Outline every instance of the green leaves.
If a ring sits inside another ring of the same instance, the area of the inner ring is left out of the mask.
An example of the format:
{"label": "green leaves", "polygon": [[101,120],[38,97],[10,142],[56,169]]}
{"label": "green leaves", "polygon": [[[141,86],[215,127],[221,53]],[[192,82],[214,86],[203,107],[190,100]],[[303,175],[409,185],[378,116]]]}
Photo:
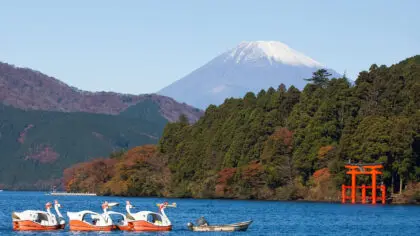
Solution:
{"label": "green leaves", "polygon": [[327,84],[329,79],[327,78],[332,75],[326,70],[324,69],[320,69],[313,73],[313,74],[312,78],[306,79],[304,80],[311,82],[315,85],[317,86],[326,87]]}
{"label": "green leaves", "polygon": [[[201,188],[203,182],[214,183],[206,173],[213,171],[217,172],[225,168],[240,168],[236,175],[241,176],[242,170],[247,170],[252,161],[259,161],[266,146],[266,141],[273,134],[277,127],[286,124],[285,120],[295,104],[299,101],[299,91],[293,87],[287,90],[282,86],[277,90],[271,88],[267,91],[261,90],[256,97],[251,91],[245,95],[243,99],[228,99],[220,106],[210,106],[206,111],[205,116],[192,126],[183,126],[180,122],[167,125],[159,143],[159,151],[168,155],[173,175],[173,188],[176,189],[180,183],[188,181],[192,184],[184,185],[185,194],[198,192],[194,188]],[[268,169],[271,173],[268,181],[273,188],[284,182],[278,180],[277,174],[274,174],[274,170],[281,170],[276,165],[284,165],[280,162],[274,162],[270,161],[269,165],[275,165]],[[289,150],[285,158],[288,162],[288,169],[287,175],[290,179],[291,167],[291,151]],[[233,184],[242,191],[250,193],[245,185],[238,182]],[[284,147],[271,144],[277,151]],[[276,154],[276,159],[284,158]],[[208,188],[215,188],[215,186],[208,186]],[[272,156],[271,151],[266,151]]]}

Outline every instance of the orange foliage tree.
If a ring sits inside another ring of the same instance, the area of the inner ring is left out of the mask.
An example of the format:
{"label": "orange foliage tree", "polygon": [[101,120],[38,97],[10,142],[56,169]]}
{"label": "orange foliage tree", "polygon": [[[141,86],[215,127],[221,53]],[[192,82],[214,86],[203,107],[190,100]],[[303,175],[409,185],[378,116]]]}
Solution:
{"label": "orange foliage tree", "polygon": [[111,158],[106,159],[102,158],[93,160],[89,162],[80,163],[65,170],[63,179],[65,187],[67,191],[73,191],[94,192],[105,195],[143,196],[160,196],[168,194],[167,185],[170,180],[170,173],[167,167],[167,160],[163,157],[156,154],[157,148],[153,145],[147,145],[136,147],[120,155],[111,154]]}

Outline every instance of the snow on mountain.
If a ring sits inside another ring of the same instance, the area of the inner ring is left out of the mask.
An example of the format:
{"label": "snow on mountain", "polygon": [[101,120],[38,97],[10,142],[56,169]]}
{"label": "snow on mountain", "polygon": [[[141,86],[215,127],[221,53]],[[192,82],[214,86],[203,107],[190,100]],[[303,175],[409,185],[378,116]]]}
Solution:
{"label": "snow on mountain", "polygon": [[[220,55],[201,67],[184,77],[159,91],[158,93],[199,108],[205,109],[208,105],[212,104],[219,105],[227,98],[234,97],[242,97],[246,92],[251,91],[256,93],[262,89],[267,89],[271,87],[277,88],[282,83],[289,87],[293,85],[301,90],[306,84],[305,78],[310,78],[313,72],[321,68],[327,68],[320,63],[280,42],[272,41],[255,41],[253,42],[242,42],[234,48]],[[334,77],[341,76],[333,70],[328,69]]]}
{"label": "snow on mountain", "polygon": [[280,63],[297,66],[319,67],[323,67],[320,63],[308,57],[301,53],[294,50],[285,44],[280,42],[272,41],[257,41],[253,42],[244,42],[240,43],[237,47],[233,49],[228,52],[225,60],[233,60],[237,63],[246,63],[258,60],[264,58],[266,58],[270,64],[276,63]]}

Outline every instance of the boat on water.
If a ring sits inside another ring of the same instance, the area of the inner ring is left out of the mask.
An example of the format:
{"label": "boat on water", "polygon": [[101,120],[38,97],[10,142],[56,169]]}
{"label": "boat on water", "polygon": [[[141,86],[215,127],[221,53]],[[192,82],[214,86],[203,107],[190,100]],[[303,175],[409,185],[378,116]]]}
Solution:
{"label": "boat on water", "polygon": [[13,230],[18,231],[49,231],[63,229],[65,228],[65,221],[59,210],[61,206],[56,199],[54,205],[55,210],[57,214],[57,216],[51,212],[52,204],[49,202],[45,204],[46,211],[32,210],[28,210],[21,212],[13,212],[12,215]]}
{"label": "boat on water", "polygon": [[[172,224],[165,212],[165,208],[173,208],[177,207],[176,203],[169,204],[168,202],[157,204],[159,212],[146,211],[132,212],[131,209],[135,207],[128,201],[126,201],[126,214],[114,211],[110,211],[111,207],[119,205],[119,203],[108,203],[106,200],[102,205],[103,214],[87,210],[76,212],[66,212],[69,220],[70,231],[111,231],[115,230],[144,232],[155,231],[172,231]],[[49,201],[45,206],[47,211],[28,210],[21,212],[12,212],[13,230],[20,231],[31,231],[54,230],[64,229],[66,223],[58,208],[62,207],[55,199],[54,206],[57,216],[51,212],[52,205]],[[229,232],[236,231],[246,231],[253,220],[230,224],[216,225],[211,225],[202,217],[197,220],[196,226],[192,223],[187,224],[188,228],[192,231],[212,232],[213,231],[225,231]],[[110,216],[118,216],[120,219],[113,218]]]}
{"label": "boat on water", "polygon": [[86,193],[70,192],[49,192],[51,193],[47,193],[47,195],[60,196],[97,196],[97,194],[95,193]]}
{"label": "boat on water", "polygon": [[170,205],[166,202],[157,205],[159,208],[159,213],[154,212],[150,211],[142,211],[135,213],[131,212],[131,209],[135,207],[128,201],[126,201],[126,212],[127,210],[126,218],[127,224],[121,224],[116,226],[121,230],[128,231],[172,231],[172,224],[171,222],[165,213],[165,209],[172,207],[172,208],[176,207],[176,203],[173,203]]}
{"label": "boat on water", "polygon": [[[87,210],[82,211],[78,212],[67,212],[67,216],[69,217],[69,225],[71,231],[112,231],[118,228],[115,226],[108,210],[110,207],[118,205],[118,203],[109,203],[105,201],[102,205],[103,212],[102,214]],[[111,214],[113,213],[115,212],[111,212]]]}
{"label": "boat on water", "polygon": [[198,220],[197,221],[197,225],[192,224],[194,223],[188,222],[187,226],[191,231],[204,232],[219,232],[223,231],[227,232],[240,231],[246,231],[251,223],[253,222],[252,220],[230,224],[220,225],[209,225],[207,221],[202,217]]}
{"label": "boat on water", "polygon": [[96,193],[92,193],[86,192],[87,193],[75,192],[58,192],[56,188],[56,186],[53,186],[50,192],[46,193],[46,195],[61,196],[97,196],[97,194]]}

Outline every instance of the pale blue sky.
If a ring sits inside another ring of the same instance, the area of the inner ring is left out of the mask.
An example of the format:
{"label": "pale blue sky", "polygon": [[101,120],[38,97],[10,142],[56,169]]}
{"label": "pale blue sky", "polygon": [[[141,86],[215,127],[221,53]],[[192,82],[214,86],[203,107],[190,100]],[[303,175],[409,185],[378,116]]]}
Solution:
{"label": "pale blue sky", "polygon": [[265,40],[280,41],[341,73],[347,70],[348,77],[355,78],[360,71],[367,69],[373,63],[390,65],[406,58],[420,53],[420,2],[413,0],[390,1],[382,0],[279,1],[249,0],[228,1],[224,0],[192,1],[139,1],[73,0],[69,1],[45,0],[30,1],[16,0],[0,0],[0,61],[35,69],[82,89],[94,91],[114,91],[138,94],[155,92],[199,67],[217,55],[235,46],[242,41]]}

